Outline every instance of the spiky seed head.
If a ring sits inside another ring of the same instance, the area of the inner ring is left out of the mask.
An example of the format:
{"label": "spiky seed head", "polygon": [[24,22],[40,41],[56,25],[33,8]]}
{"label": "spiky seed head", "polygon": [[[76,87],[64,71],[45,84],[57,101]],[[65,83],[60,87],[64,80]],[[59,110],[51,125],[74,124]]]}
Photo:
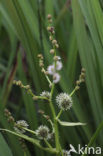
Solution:
{"label": "spiky seed head", "polygon": [[17,133],[25,133],[25,130],[22,128],[28,128],[29,125],[28,125],[26,121],[22,120],[20,120],[16,122],[14,128]]}
{"label": "spiky seed head", "polygon": [[61,93],[56,97],[56,101],[57,103],[59,108],[65,110],[63,111],[70,109],[72,106],[72,102],[73,104],[72,99],[67,93]]}
{"label": "spiky seed head", "polygon": [[41,125],[42,126],[38,127],[39,128],[35,131],[38,138],[42,140],[44,139],[48,140],[49,138],[50,140],[49,129],[47,126]]}
{"label": "spiky seed head", "polygon": [[45,97],[49,99],[51,95],[50,92],[46,91],[43,91],[40,95],[40,96]]}

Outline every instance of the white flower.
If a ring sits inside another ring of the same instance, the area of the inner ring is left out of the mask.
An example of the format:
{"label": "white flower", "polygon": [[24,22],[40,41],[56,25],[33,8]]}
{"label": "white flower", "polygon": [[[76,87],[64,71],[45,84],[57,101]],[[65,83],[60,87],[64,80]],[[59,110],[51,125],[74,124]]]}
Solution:
{"label": "white flower", "polygon": [[46,91],[43,91],[40,95],[40,96],[50,98],[50,92]]}
{"label": "white flower", "polygon": [[41,125],[41,127],[40,125],[36,131],[35,131],[38,138],[42,140],[43,139],[48,139],[46,140],[50,139],[49,128],[47,126]]}
{"label": "white flower", "polygon": [[68,150],[63,150],[63,156],[72,156],[70,155]]}
{"label": "white flower", "polygon": [[49,75],[53,75],[55,73],[55,69],[54,65],[50,65],[49,67],[48,65],[47,71]]}
{"label": "white flower", "polygon": [[53,83],[58,83],[60,80],[60,75],[57,73],[56,72],[53,76]]}
{"label": "white flower", "polygon": [[29,125],[28,125],[26,121],[22,120],[18,120],[20,121],[17,121],[14,127],[15,131],[18,133],[25,133],[25,130],[22,128],[28,128]]}
{"label": "white flower", "polygon": [[61,61],[57,61],[56,64],[56,70],[61,70],[63,66]]}
{"label": "white flower", "polygon": [[65,110],[67,110],[71,108],[72,104],[72,98],[66,93],[61,93],[56,97],[56,101],[57,103],[59,108]]}

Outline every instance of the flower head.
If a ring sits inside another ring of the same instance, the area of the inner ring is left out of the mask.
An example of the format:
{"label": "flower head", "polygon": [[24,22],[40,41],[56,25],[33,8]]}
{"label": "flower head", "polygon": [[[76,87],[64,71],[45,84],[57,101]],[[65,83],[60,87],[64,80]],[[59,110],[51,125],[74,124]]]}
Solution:
{"label": "flower head", "polygon": [[20,121],[17,121],[14,127],[15,131],[18,133],[25,133],[25,130],[22,128],[28,128],[29,125],[28,125],[26,121],[22,120],[18,120]]}
{"label": "flower head", "polygon": [[50,65],[49,67],[48,65],[47,71],[49,75],[53,75],[55,72],[55,66],[54,65]]}
{"label": "flower head", "polygon": [[50,92],[46,91],[43,91],[40,95],[40,96],[50,98]]}
{"label": "flower head", "polygon": [[58,70],[58,71],[62,69],[63,66],[61,61],[57,61],[56,64],[56,70]]}
{"label": "flower head", "polygon": [[65,110],[67,110],[71,108],[72,104],[72,98],[66,93],[61,93],[56,97],[56,101],[57,103],[59,108]]}
{"label": "flower head", "polygon": [[44,139],[48,139],[46,140],[50,139],[49,128],[46,126],[42,125],[39,127],[38,128],[36,131],[36,135],[40,138],[39,139],[43,140]]}
{"label": "flower head", "polygon": [[63,150],[63,156],[72,156],[70,155],[68,150]]}
{"label": "flower head", "polygon": [[53,76],[53,83],[58,83],[60,80],[60,75],[57,73],[56,72]]}

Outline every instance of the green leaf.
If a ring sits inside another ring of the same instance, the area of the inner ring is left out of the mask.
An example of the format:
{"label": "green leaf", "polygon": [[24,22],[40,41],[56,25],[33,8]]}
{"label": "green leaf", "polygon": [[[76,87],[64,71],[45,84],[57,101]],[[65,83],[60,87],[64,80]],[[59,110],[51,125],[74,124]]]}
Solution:
{"label": "green leaf", "polygon": [[9,148],[2,135],[0,133],[0,156],[13,156],[10,149]]}
{"label": "green leaf", "polygon": [[[93,146],[93,145],[95,142],[97,138],[100,133],[100,132],[103,128],[103,120],[99,125],[96,131],[91,138],[89,142],[87,147],[89,147]],[[81,156],[86,156],[88,154],[84,154]]]}
{"label": "green leaf", "polygon": [[65,126],[81,126],[86,125],[86,123],[82,123],[78,122],[77,123],[73,122],[70,122],[62,121],[58,119],[57,121],[58,121],[60,125]]}

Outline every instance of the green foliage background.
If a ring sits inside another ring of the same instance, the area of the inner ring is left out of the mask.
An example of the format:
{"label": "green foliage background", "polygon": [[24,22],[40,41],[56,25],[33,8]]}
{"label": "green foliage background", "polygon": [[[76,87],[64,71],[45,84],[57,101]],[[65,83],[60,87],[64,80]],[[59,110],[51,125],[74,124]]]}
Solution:
{"label": "green foliage background", "polygon": [[[70,4],[70,0],[0,0],[0,127],[12,129],[11,125],[7,122],[3,111],[5,107],[9,108],[16,120],[21,119],[27,120],[33,130],[39,125],[44,122],[36,111],[40,108],[44,109],[50,116],[50,110],[46,103],[39,103],[32,101],[31,97],[18,88],[12,85],[13,79],[21,80],[24,84],[30,84],[34,92],[38,95],[44,90],[49,90],[46,80],[39,68],[37,56],[38,53],[43,53],[46,65],[51,63],[52,57],[49,53],[51,46],[46,29],[47,23],[46,17],[48,13],[52,14],[56,31],[56,37],[60,45],[58,53],[63,59],[63,65],[64,67],[61,73],[62,78],[56,89],[56,94],[63,91],[69,93],[71,92],[75,85],[75,82],[79,74],[82,66],[86,69],[86,83],[82,85],[80,90],[73,96],[74,105],[72,110],[62,115],[63,120],[86,122],[87,126],[80,127],[66,128],[64,129],[60,127],[60,138],[63,148],[68,148],[70,143],[76,147],[79,144],[84,145],[88,143],[98,126],[102,122],[103,116],[103,46],[103,0],[72,0]],[[23,156],[23,151],[16,137],[9,134],[5,134],[4,137],[6,139],[6,143],[0,134],[0,142],[4,141],[3,148],[0,148],[0,156],[4,156],[2,155],[3,150],[7,150],[8,154],[5,153],[5,156],[13,155],[18,156]],[[28,143],[27,156],[31,156],[30,152],[35,153],[36,156],[40,155],[43,156],[49,154],[39,150]],[[102,146],[103,142],[102,136],[100,133],[93,145],[96,146]]]}

